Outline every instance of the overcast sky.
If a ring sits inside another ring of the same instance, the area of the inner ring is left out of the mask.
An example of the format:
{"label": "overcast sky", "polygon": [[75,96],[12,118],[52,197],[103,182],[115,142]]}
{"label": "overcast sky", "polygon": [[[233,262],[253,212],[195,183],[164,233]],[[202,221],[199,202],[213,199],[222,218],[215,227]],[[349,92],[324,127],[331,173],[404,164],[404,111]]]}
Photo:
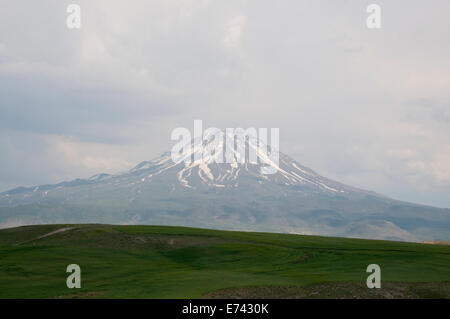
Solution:
{"label": "overcast sky", "polygon": [[[179,125],[193,130],[193,119],[202,119],[205,127],[280,127],[280,150],[323,175],[351,185],[375,191],[394,198],[450,208],[450,0],[418,1],[407,0],[385,1],[337,0],[250,1],[224,0],[93,1],[0,0],[0,191],[23,185],[30,186],[89,176],[101,172],[112,173],[122,171],[171,149],[175,142],[170,140],[170,132]],[[381,4],[383,28],[375,30],[366,28],[366,8],[371,3]],[[66,8],[71,2],[81,5],[82,29],[68,29]]]}

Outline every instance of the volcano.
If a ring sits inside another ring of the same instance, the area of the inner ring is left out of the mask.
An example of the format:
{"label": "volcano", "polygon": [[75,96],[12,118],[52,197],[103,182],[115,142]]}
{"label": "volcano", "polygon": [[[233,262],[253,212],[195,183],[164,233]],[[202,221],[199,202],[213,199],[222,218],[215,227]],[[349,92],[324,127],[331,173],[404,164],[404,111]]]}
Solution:
{"label": "volcano", "polygon": [[[403,202],[372,192],[345,185],[322,176],[280,152],[278,164],[260,158],[261,154],[257,153],[259,162],[254,163],[244,162],[224,163],[209,161],[174,162],[171,153],[167,152],[152,160],[142,162],[131,170],[115,175],[99,174],[87,179],[81,179],[50,185],[17,188],[0,194],[0,227],[4,228],[22,225],[52,223],[66,224],[73,223],[140,224],[186,226],[219,229],[276,232],[332,236],[411,241],[450,241],[450,210]],[[261,168],[274,165],[275,174],[261,174]],[[194,142],[191,154],[187,154],[191,159],[199,149]]]}

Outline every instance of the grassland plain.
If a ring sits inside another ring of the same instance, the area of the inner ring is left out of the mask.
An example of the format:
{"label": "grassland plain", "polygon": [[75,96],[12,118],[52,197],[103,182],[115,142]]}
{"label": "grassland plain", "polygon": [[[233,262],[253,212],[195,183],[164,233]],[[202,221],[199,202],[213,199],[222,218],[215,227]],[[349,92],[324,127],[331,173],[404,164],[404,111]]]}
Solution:
{"label": "grassland plain", "polygon": [[[450,246],[412,243],[269,233],[238,232],[163,226],[66,225],[39,225],[0,230],[0,298],[241,298],[415,298],[419,297],[450,298]],[[382,290],[365,288],[367,264],[379,264],[382,271]],[[66,285],[66,267],[70,264],[79,264],[82,272],[82,289],[68,289]]]}

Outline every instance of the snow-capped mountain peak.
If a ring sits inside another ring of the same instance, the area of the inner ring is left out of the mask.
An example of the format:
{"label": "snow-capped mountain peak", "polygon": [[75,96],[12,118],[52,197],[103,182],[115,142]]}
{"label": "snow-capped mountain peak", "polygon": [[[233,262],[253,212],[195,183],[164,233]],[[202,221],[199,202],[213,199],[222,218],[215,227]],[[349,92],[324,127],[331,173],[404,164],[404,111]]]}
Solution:
{"label": "snow-capped mountain peak", "polygon": [[[0,194],[0,228],[34,223],[103,223],[176,225],[212,228],[266,231],[386,239],[419,240],[450,240],[450,216],[449,210],[418,205],[396,201],[380,195],[348,186],[324,177],[280,152],[278,161],[269,161],[271,155],[257,150],[255,142],[248,139],[245,143],[239,142],[232,152],[234,161],[227,163],[226,152],[216,152],[204,142],[201,147],[193,141],[191,150],[182,154],[191,160],[175,162],[170,151],[152,160],[143,162],[127,172],[114,175],[99,174],[87,179],[81,179],[50,185],[17,188]],[[275,169],[274,174],[262,174],[263,167]],[[250,161],[251,149],[257,157]]]}

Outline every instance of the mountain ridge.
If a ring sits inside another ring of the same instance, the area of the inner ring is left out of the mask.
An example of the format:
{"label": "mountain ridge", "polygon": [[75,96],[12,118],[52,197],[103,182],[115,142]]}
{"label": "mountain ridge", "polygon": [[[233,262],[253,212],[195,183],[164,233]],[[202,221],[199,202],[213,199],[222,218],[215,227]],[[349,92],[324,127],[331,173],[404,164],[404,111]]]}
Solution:
{"label": "mountain ridge", "polygon": [[[133,168],[120,174],[98,174],[89,178],[27,188],[23,187],[0,193],[0,227],[45,223],[72,223],[153,224],[215,228],[220,229],[278,232],[363,238],[417,241],[450,240],[450,210],[398,201],[376,193],[352,187],[327,178],[300,164],[285,154],[280,153],[276,174],[261,174],[261,167],[268,163],[220,163],[203,161],[173,162],[171,154],[167,152],[152,160],[141,162]],[[198,150],[194,146],[191,155]]]}

